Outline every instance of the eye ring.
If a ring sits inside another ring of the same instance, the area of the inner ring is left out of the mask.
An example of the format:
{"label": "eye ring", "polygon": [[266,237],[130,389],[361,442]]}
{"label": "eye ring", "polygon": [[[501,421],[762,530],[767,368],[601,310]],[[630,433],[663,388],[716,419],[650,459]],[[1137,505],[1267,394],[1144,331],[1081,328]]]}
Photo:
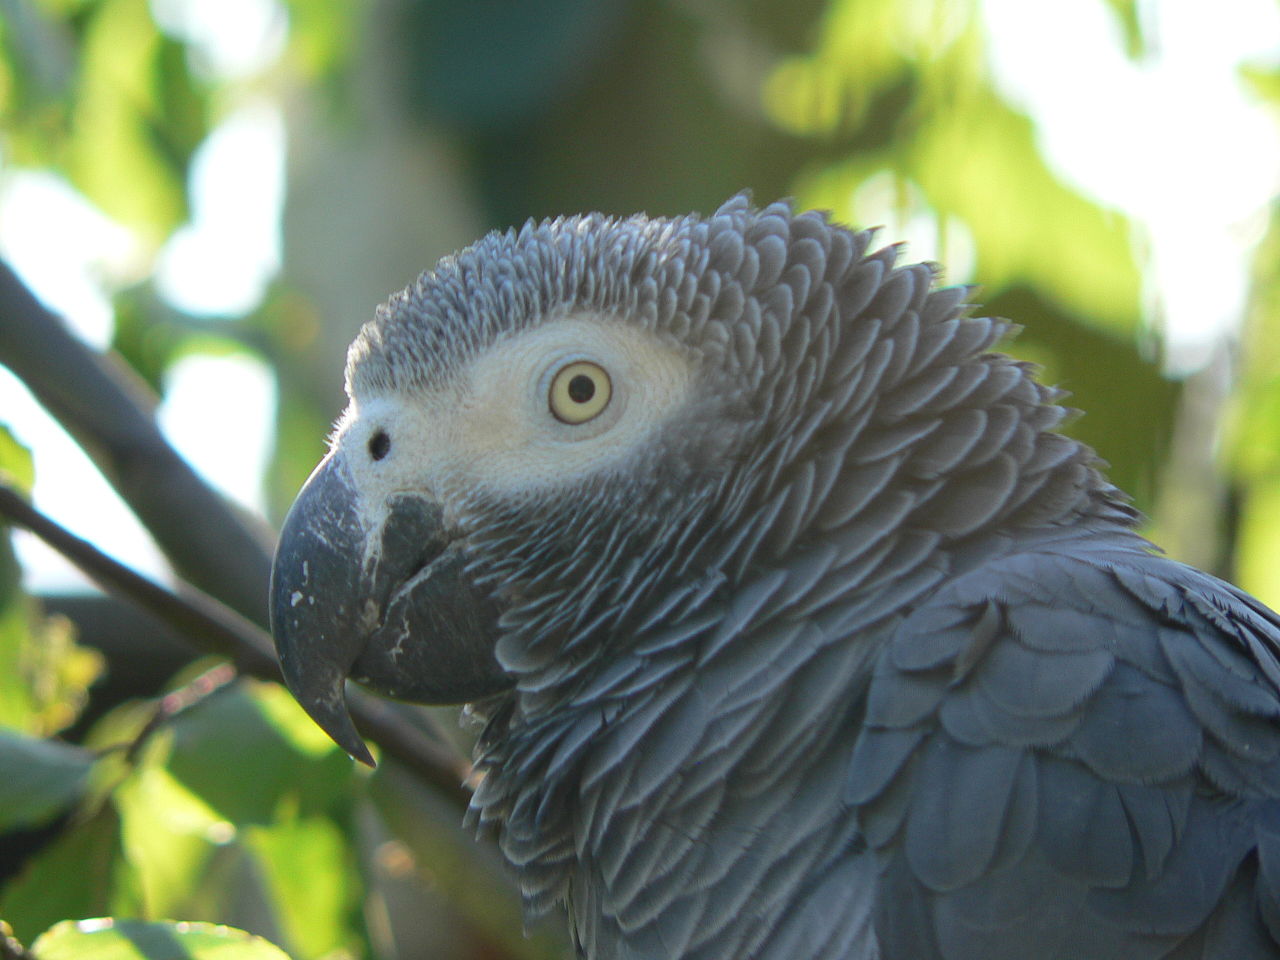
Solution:
{"label": "eye ring", "polygon": [[604,368],[593,362],[580,360],[568,364],[557,371],[552,380],[548,395],[548,407],[558,421],[571,425],[582,424],[598,417],[608,406],[612,397],[612,385],[608,374]]}

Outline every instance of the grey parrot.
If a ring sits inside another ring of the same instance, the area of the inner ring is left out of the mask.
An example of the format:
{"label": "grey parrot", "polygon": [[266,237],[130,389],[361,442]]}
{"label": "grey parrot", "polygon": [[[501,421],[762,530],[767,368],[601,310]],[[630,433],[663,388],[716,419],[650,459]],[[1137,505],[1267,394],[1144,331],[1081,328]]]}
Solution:
{"label": "grey parrot", "polygon": [[272,578],[273,626],[285,678],[301,704],[353,756],[369,759],[343,700],[347,677],[396,699],[470,704],[484,719],[469,819],[495,839],[514,869],[530,915],[564,908],[578,956],[595,960],[855,959],[860,960],[1280,958],[1280,618],[1227,582],[1162,556],[1134,531],[1139,518],[1088,447],[1055,430],[1068,412],[1030,366],[991,350],[1013,325],[973,314],[967,288],[936,288],[931,265],[895,266],[896,249],[783,202],[758,209],[740,195],[706,218],[571,216],[488,236],[427,272],[377,310],[350,348],[346,373],[349,407],[284,524]]}

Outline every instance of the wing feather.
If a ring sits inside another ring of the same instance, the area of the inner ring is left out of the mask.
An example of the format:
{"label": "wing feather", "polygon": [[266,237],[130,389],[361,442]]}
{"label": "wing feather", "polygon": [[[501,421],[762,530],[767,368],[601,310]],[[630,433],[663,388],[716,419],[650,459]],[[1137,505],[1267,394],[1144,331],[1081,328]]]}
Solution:
{"label": "wing feather", "polygon": [[[877,936],[886,955],[958,958],[1040,957],[1069,958],[1274,957],[1280,955],[1280,815],[1280,693],[1271,674],[1280,644],[1280,621],[1220,581],[1145,551],[1139,543],[1060,539],[990,561],[947,583],[902,621],[876,660],[843,794],[883,866]],[[901,921],[914,912],[929,925],[927,932]]]}

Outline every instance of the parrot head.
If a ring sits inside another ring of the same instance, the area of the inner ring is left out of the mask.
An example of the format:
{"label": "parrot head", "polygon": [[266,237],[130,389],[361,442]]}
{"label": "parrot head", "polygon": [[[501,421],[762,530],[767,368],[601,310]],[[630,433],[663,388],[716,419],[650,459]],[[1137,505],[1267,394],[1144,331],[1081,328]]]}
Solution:
{"label": "parrot head", "polygon": [[432,270],[380,308],[349,349],[346,381],[349,403],[331,439],[330,451],[307,481],[286,518],[272,569],[272,628],[286,681],[303,707],[352,756],[372,762],[346,711],[343,682],[349,677],[379,693],[419,703],[453,704],[483,700],[521,683],[532,698],[564,685],[564,664],[598,660],[627,610],[626,598],[649,593],[689,558],[697,523],[680,525],[680,518],[701,516],[748,417],[725,416],[754,374],[733,359],[731,331],[719,325],[702,337],[678,336],[663,320],[689,325],[688,313],[710,305],[695,283],[677,284],[707,244],[703,221],[613,220],[596,215],[527,226],[520,233],[493,234]]}

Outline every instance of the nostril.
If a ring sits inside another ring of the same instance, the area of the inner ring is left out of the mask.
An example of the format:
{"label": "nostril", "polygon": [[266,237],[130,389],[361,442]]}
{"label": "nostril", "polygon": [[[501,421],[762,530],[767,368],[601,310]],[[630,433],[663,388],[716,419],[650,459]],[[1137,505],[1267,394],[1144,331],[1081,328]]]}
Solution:
{"label": "nostril", "polygon": [[386,432],[379,428],[370,438],[368,442],[368,449],[371,456],[375,461],[379,461],[386,457],[389,452],[391,446],[391,442],[390,438]]}

